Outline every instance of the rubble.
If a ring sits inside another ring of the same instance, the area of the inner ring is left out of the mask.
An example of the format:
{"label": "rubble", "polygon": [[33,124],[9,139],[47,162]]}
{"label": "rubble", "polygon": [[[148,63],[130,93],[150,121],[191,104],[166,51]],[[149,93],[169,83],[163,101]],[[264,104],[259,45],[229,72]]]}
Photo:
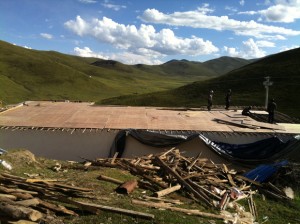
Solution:
{"label": "rubble", "polygon": [[[167,210],[214,219],[220,219],[227,223],[255,224],[259,217],[259,213],[253,196],[259,192],[265,196],[274,198],[278,200],[291,201],[293,190],[284,186],[278,186],[269,181],[262,183],[246,177],[240,172],[236,171],[226,164],[217,164],[206,158],[202,158],[200,154],[196,157],[188,158],[176,148],[161,153],[130,159],[124,158],[104,158],[92,160],[84,159],[84,162],[65,165],[61,163],[57,163],[49,169],[55,172],[62,172],[67,169],[81,169],[85,172],[92,170],[100,170],[99,167],[106,167],[129,171],[134,177],[130,180],[123,181],[101,174],[96,178],[101,181],[107,181],[117,185],[113,190],[118,193],[129,195],[132,204],[144,207],[150,207]],[[78,187],[64,183],[60,179],[42,178],[41,175],[24,173],[26,178],[3,172],[0,176],[0,214],[4,214],[12,220],[24,220],[35,222],[58,223],[64,223],[57,215],[78,216],[78,210],[98,215],[100,211],[108,211],[146,219],[155,219],[154,215],[137,211],[97,204],[89,202],[94,199],[93,189]],[[193,208],[189,209],[187,203],[182,207],[183,201],[192,204],[197,203],[210,209],[206,212]],[[133,193],[137,188],[145,189],[138,198]],[[240,206],[239,201],[244,199],[246,207]],[[185,200],[178,200],[178,197],[174,198],[174,192]]]}
{"label": "rubble", "polygon": [[[65,184],[59,183],[59,180],[43,179],[28,179],[6,173],[0,173],[0,221],[4,218],[7,220],[25,220],[34,222],[55,223],[63,223],[63,221],[56,217],[56,214],[61,214],[74,216],[78,216],[76,210],[80,209],[93,214],[98,214],[100,210],[115,212],[137,217],[149,219],[153,219],[155,215],[120,208],[112,207],[96,204],[88,203],[71,199],[71,197],[78,198],[88,198],[92,199],[94,196],[92,193],[94,189],[83,188]],[[75,207],[75,212],[66,207],[61,205],[61,203]]]}
{"label": "rubble", "polygon": [[[194,158],[188,158],[183,156],[178,149],[174,148],[170,150],[156,155],[150,155],[133,159],[119,158],[97,159],[93,161],[89,160],[93,166],[115,167],[128,170],[132,174],[139,178],[138,183],[139,187],[152,191],[152,195],[157,198],[164,196],[175,191],[207,207],[214,208],[218,211],[225,211],[229,207],[237,210],[236,214],[230,218],[224,214],[215,216],[234,223],[254,223],[258,216],[258,212],[253,197],[258,191],[263,193],[267,196],[288,201],[291,199],[286,196],[284,191],[277,188],[269,182],[265,183],[261,183],[243,176],[243,174],[231,169],[225,164],[216,164],[206,158],[201,158],[200,154]],[[150,207],[163,208],[180,212],[180,208],[174,208],[173,205],[168,205],[161,203],[146,202],[133,200],[133,203]],[[236,203],[242,199],[247,199],[249,208],[247,213]],[[102,176],[97,179],[99,179],[119,184],[122,181],[109,179]],[[202,214],[195,211],[195,214]],[[205,217],[210,217],[206,213]],[[217,214],[211,214],[212,217]],[[238,222],[231,220],[240,220]]]}

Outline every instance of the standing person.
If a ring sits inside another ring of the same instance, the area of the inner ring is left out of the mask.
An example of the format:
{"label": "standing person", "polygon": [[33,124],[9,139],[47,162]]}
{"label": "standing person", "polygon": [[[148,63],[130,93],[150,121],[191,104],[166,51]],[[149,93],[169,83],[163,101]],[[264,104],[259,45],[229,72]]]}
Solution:
{"label": "standing person", "polygon": [[274,123],[274,117],[275,111],[277,108],[277,104],[276,104],[274,99],[272,99],[269,103],[267,109],[268,114],[269,112],[268,118],[268,122],[270,123]]}
{"label": "standing person", "polygon": [[207,107],[208,111],[210,111],[212,106],[213,94],[214,93],[213,90],[210,90],[208,97],[208,103]]}
{"label": "standing person", "polygon": [[228,89],[225,99],[226,103],[226,105],[225,109],[228,110],[230,106],[231,98],[231,92],[232,94],[231,89]]}

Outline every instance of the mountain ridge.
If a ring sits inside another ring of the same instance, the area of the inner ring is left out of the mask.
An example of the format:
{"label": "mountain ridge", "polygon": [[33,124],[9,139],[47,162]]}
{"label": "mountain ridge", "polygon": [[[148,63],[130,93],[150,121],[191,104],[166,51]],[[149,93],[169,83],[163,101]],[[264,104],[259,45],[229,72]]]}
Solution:
{"label": "mountain ridge", "polygon": [[200,62],[192,62],[185,60],[173,60],[160,65],[126,65],[116,61],[93,58],[86,58],[77,56],[69,55],[54,51],[41,51],[29,49],[13,45],[4,41],[0,41],[0,79],[2,80],[0,84],[0,100],[7,104],[28,100],[62,99],[88,101],[98,101],[102,99],[114,97],[129,94],[140,94],[171,89],[193,82],[211,78],[220,75],[206,67]]}
{"label": "mountain ridge", "polygon": [[236,69],[222,76],[211,79],[185,85],[171,90],[137,96],[123,96],[111,99],[105,99],[99,104],[107,104],[155,106],[165,106],[194,107],[205,106],[207,102],[207,96],[210,89],[214,90],[214,104],[221,105],[225,104],[225,95],[229,87],[233,92],[232,97],[233,105],[246,106],[253,105],[264,106],[265,100],[265,89],[263,84],[266,76],[270,76],[273,84],[269,89],[269,97],[274,98],[278,104],[278,110],[294,117],[300,118],[300,109],[298,96],[300,96],[300,65],[298,61],[300,57],[300,48],[295,49],[268,56],[255,61],[252,63]]}

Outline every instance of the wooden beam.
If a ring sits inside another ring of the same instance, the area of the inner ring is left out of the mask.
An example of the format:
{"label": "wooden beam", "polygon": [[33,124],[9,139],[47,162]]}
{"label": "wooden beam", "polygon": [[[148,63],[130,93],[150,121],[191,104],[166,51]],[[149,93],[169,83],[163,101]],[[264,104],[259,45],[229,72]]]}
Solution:
{"label": "wooden beam", "polygon": [[167,195],[176,191],[180,189],[181,189],[181,185],[177,184],[177,185],[164,189],[160,191],[155,192],[153,195],[156,197],[161,197]]}
{"label": "wooden beam", "polygon": [[132,202],[134,204],[141,205],[149,207],[160,208],[171,210],[171,211],[182,212],[189,215],[194,215],[209,218],[220,219],[224,219],[225,217],[226,216],[210,213],[202,212],[198,210],[188,209],[173,207],[170,206],[164,203],[145,202],[143,201],[133,199]]}
{"label": "wooden beam", "polygon": [[207,204],[211,206],[212,206],[212,203],[205,198],[185,181],[177,172],[172,169],[163,161],[157,156],[155,158],[156,163],[160,166],[169,174],[176,178],[178,182],[182,185],[191,193],[198,199],[200,199],[206,203]]}
{"label": "wooden beam", "polygon": [[121,208],[113,207],[97,204],[83,202],[75,201],[77,203],[86,206],[101,210],[105,211],[114,212],[131,216],[143,218],[148,219],[154,219],[155,216],[152,214],[135,211]]}

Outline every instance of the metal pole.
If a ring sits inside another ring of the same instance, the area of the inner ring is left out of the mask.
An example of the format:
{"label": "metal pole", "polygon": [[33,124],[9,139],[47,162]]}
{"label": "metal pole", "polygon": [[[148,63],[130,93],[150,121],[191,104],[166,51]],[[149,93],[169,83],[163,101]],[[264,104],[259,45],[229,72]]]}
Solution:
{"label": "metal pole", "polygon": [[267,86],[265,86],[266,90],[266,94],[265,103],[265,108],[267,108],[268,102],[268,95],[269,87]]}

